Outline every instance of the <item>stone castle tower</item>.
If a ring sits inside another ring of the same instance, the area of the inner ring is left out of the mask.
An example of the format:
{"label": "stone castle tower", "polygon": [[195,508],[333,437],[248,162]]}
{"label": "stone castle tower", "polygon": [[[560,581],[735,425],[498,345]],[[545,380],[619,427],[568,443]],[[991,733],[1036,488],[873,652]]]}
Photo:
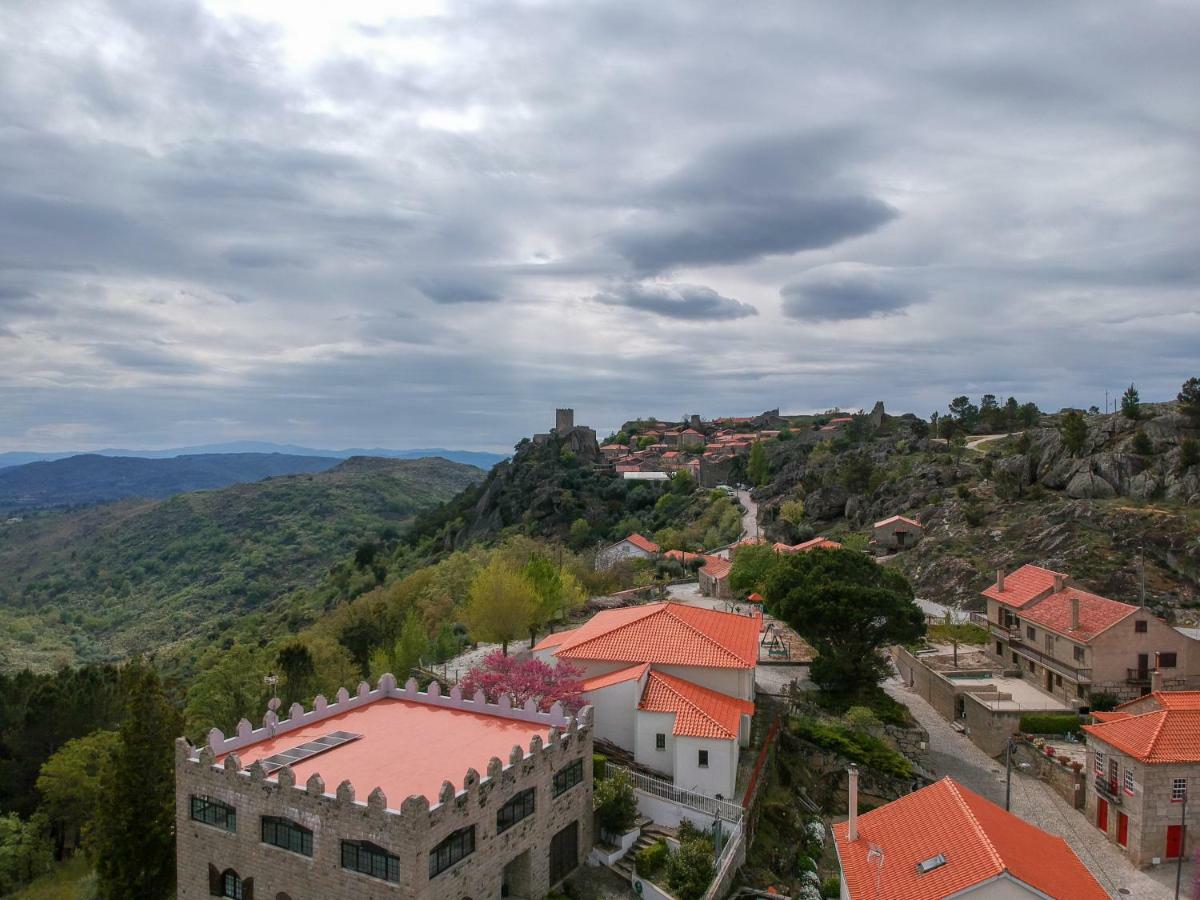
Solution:
{"label": "stone castle tower", "polygon": [[556,411],[556,418],[555,431],[560,434],[564,434],[574,428],[574,412],[573,408],[558,408]]}

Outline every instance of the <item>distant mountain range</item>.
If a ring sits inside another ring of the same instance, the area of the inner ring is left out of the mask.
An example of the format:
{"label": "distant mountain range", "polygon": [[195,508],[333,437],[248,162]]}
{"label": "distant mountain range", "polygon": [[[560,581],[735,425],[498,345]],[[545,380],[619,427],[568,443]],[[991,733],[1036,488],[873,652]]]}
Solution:
{"label": "distant mountain range", "polygon": [[159,499],[186,492],[222,488],[235,484],[260,481],[266,477],[322,472],[339,464],[340,460],[330,457],[293,455],[273,453],[189,454],[165,459],[115,457],[87,454],[51,461],[29,463],[0,469],[0,510],[9,511],[37,508],[90,505],[132,498]]}
{"label": "distant mountain range", "polygon": [[337,460],[347,459],[353,456],[367,456],[400,459],[415,459],[429,457],[439,457],[487,470],[507,456],[496,453],[438,448],[392,449],[382,448],[351,448],[339,450],[322,449],[260,441],[237,441],[155,450],[138,450],[109,448],[85,451],[54,452],[18,451],[0,452],[0,469],[36,462],[54,461],[81,455],[151,459],[160,459],[209,454],[280,454],[305,457],[322,457]]}

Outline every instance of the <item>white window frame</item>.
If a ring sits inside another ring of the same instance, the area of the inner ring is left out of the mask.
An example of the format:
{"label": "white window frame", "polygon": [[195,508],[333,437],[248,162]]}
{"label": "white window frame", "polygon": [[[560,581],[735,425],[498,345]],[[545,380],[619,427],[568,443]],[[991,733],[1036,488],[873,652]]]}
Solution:
{"label": "white window frame", "polygon": [[1135,792],[1134,777],[1133,769],[1129,766],[1125,766],[1123,774],[1123,788],[1125,793],[1130,796],[1134,796]]}
{"label": "white window frame", "polygon": [[1171,790],[1171,803],[1182,803],[1186,796],[1188,779],[1186,777],[1182,778],[1173,778]]}
{"label": "white window frame", "polygon": [[1105,772],[1105,752],[1097,750],[1094,757],[1094,771],[1099,776],[1103,776]]}

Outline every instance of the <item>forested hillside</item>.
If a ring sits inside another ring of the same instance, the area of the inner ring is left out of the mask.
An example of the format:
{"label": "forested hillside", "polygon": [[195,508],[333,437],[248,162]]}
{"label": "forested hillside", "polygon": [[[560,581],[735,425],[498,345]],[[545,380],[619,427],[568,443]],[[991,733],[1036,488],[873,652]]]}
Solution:
{"label": "forested hillside", "polygon": [[0,469],[0,512],[34,508],[91,505],[134,497],[157,499],[191,491],[217,489],[234,484],[255,482],[267,477],[325,471],[339,463],[333,458],[272,453],[238,453],[190,455],[164,459],[112,457],[91,454]]}
{"label": "forested hillside", "polygon": [[174,645],[201,634],[216,640],[229,625],[260,614],[275,600],[309,584],[362,543],[380,539],[394,540],[417,512],[444,502],[484,476],[479,469],[439,459],[393,460],[353,458],[326,472],[282,477],[213,491],[178,495],[163,501],[129,501],[66,513],[47,513],[0,526],[0,668],[52,668],[62,664],[120,658],[138,650],[170,655]]}

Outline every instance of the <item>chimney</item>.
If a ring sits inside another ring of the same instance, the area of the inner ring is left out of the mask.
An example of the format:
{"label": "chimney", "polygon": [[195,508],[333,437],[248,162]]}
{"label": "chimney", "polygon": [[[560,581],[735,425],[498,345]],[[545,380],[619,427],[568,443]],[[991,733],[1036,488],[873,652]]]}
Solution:
{"label": "chimney", "polygon": [[996,571],[996,591],[1002,593],[1004,590],[1004,573],[1003,569],[999,568]]}
{"label": "chimney", "polygon": [[1156,652],[1155,659],[1155,668],[1150,674],[1150,684],[1151,692],[1155,693],[1163,691],[1163,682],[1162,673],[1158,666],[1158,655]]}
{"label": "chimney", "polygon": [[858,796],[858,770],[856,765],[852,764],[848,768],[848,785],[849,789],[848,806],[848,840],[854,843],[858,838],[857,818]]}
{"label": "chimney", "polygon": [[1070,599],[1071,627],[1072,630],[1078,630],[1080,625],[1080,601],[1078,597],[1073,597]]}
{"label": "chimney", "polygon": [[1065,588],[1065,576],[1059,573],[1054,573],[1053,578],[1053,593],[1059,593]]}

